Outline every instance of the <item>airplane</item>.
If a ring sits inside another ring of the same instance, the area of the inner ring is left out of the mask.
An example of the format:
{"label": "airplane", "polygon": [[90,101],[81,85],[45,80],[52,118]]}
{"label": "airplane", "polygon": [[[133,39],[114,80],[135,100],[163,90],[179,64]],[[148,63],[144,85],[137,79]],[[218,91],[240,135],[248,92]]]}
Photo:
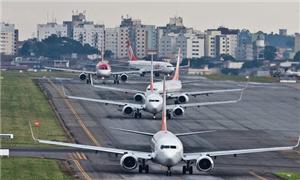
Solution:
{"label": "airplane", "polygon": [[[181,104],[189,102],[189,97],[191,96],[208,95],[218,93],[235,92],[242,91],[242,89],[240,88],[231,89],[211,90],[203,91],[187,92],[181,91],[182,89],[182,84],[186,82],[181,83],[183,82],[179,79],[180,72],[179,74],[179,66],[181,55],[180,48],[178,51],[178,55],[175,72],[173,78],[170,80],[166,80],[167,98],[168,99],[175,99],[175,104]],[[151,88],[150,89],[151,84],[147,85],[146,91],[142,91],[130,89],[102,86],[96,85],[95,86],[93,82],[91,84],[93,87],[122,92],[134,94],[133,99],[138,102],[142,102],[145,101],[145,95]],[[163,91],[162,86],[163,81],[159,81],[157,82],[153,82],[153,90],[161,95]]]}
{"label": "airplane", "polygon": [[[119,84],[119,81],[126,82],[128,79],[128,74],[141,74],[141,71],[126,71],[116,72],[112,72],[110,64],[109,65],[108,61],[104,60],[103,54],[101,59],[102,60],[98,62],[95,67],[95,71],[91,71],[79,70],[62,68],[46,67],[45,68],[50,70],[54,70],[71,72],[80,73],[79,76],[80,80],[86,80],[87,84],[90,84],[92,76],[95,76],[100,79],[105,80],[105,79],[110,77],[113,76],[114,82],[114,84]],[[105,83],[105,81],[102,82]]]}
{"label": "airplane", "polygon": [[294,77],[300,77],[300,72],[298,71],[293,71],[289,69],[285,72],[286,77],[287,76]]}
{"label": "airplane", "polygon": [[44,140],[35,138],[30,122],[30,128],[33,140],[39,143],[44,144],[68,147],[85,150],[92,150],[92,151],[109,153],[123,156],[120,159],[120,164],[124,170],[131,171],[135,170],[138,166],[138,172],[140,173],[144,172],[149,174],[149,165],[145,162],[151,161],[157,164],[167,167],[166,175],[171,177],[171,168],[182,162],[186,163],[182,169],[182,174],[190,173],[188,174],[193,174],[193,166],[195,166],[199,171],[206,172],[212,171],[214,167],[214,161],[213,159],[219,156],[226,156],[231,155],[235,156],[241,154],[260,153],[265,152],[280,151],[293,150],[299,146],[300,136],[299,136],[297,144],[295,146],[275,147],[264,148],[246,149],[215,151],[204,151],[188,153],[185,153],[182,141],[179,139],[180,137],[213,132],[214,130],[180,133],[173,133],[167,129],[167,120],[166,115],[167,111],[166,100],[166,88],[164,82],[163,89],[164,87],[163,98],[163,109],[161,125],[161,129],[155,133],[144,132],[119,128],[113,128],[123,132],[136,134],[151,137],[150,145],[151,149],[151,152],[147,152],[131,150],[97,146],[69,143],[56,141]]}
{"label": "airplane", "polygon": [[[127,41],[127,44],[129,61],[128,61],[130,69],[141,70],[139,71],[144,72],[140,75],[144,76],[145,72],[149,72],[151,68],[151,62],[149,61],[138,59],[135,55],[131,46],[130,41]],[[174,67],[171,63],[159,61],[154,61],[153,63],[155,76],[159,76],[160,72],[161,73],[169,75],[173,73],[174,71]]]}
{"label": "airplane", "polygon": [[[147,112],[153,114],[153,119],[156,119],[156,114],[162,111],[162,98],[161,94],[154,90],[153,75],[153,68],[151,68],[150,88],[149,91],[143,92],[143,103],[133,103],[117,101],[89,98],[85,97],[73,96],[67,95],[63,87],[64,96],[71,99],[81,100],[93,102],[102,103],[106,105],[112,105],[122,107],[121,111],[125,115],[133,115],[134,118],[142,118],[142,114],[141,111]],[[236,103],[242,100],[243,92],[247,87],[247,86],[243,89],[239,89],[241,92],[239,99],[235,100],[222,101],[204,102],[191,103],[179,104],[175,104],[167,105],[167,117],[169,118],[183,116],[186,108],[193,107],[199,107],[212,105],[223,104]],[[110,90],[117,89],[112,87],[108,87],[104,89]],[[91,77],[91,85],[94,86],[93,79]],[[126,90],[118,89],[118,90],[126,93]],[[139,92],[136,93],[139,94]],[[152,60],[151,63],[152,65]]]}

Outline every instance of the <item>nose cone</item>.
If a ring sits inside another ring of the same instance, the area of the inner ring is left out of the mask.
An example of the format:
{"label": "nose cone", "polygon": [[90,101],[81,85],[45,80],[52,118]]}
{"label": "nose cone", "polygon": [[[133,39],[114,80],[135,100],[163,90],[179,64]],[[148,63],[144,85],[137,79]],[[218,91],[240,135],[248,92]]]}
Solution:
{"label": "nose cone", "polygon": [[164,160],[163,164],[166,166],[175,166],[180,160],[180,156],[178,156],[178,152],[175,150],[171,150],[169,151],[165,151],[163,155],[164,156]]}

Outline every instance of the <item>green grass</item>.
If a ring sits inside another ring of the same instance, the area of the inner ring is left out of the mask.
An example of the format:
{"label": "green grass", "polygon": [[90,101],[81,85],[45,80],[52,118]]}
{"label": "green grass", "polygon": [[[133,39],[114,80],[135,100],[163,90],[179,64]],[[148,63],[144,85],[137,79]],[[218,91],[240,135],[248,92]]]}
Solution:
{"label": "green grass", "polygon": [[7,180],[13,180],[20,179],[24,180],[41,179],[45,180],[48,179],[55,179],[59,180],[68,179],[68,178],[60,169],[56,160],[39,159],[31,158],[10,157],[8,158],[1,158],[1,177],[0,179]]}
{"label": "green grass", "polygon": [[[2,140],[1,144],[2,148],[21,147],[33,147],[49,146],[38,144],[32,140],[28,122],[29,121],[39,120],[41,122],[41,126],[38,130],[34,130],[37,137],[47,139],[66,140],[65,135],[49,104],[45,95],[41,92],[39,88],[31,79],[35,77],[61,75],[65,76],[65,73],[51,73],[47,72],[39,73],[27,73],[29,72],[20,73],[17,71],[9,71],[5,72],[1,72],[0,78],[1,84],[1,133],[10,133],[14,134],[14,140]],[[65,173],[61,171],[57,160],[52,160],[33,158],[29,158],[9,157],[9,158],[0,158],[1,172],[0,179],[20,179],[24,180],[39,179],[67,179]]]}
{"label": "green grass", "polygon": [[276,175],[287,180],[300,180],[300,172],[278,172],[280,173],[276,173]]}
{"label": "green grass", "polygon": [[65,135],[56,118],[54,113],[50,107],[48,102],[44,94],[40,90],[38,86],[33,82],[31,78],[43,75],[44,74],[26,73],[20,73],[15,71],[13,72],[2,72],[1,75],[3,78],[1,81],[1,133],[10,133],[14,134],[14,140],[2,140],[1,144],[3,148],[4,147],[14,147],[37,146],[37,144],[32,140],[28,122],[30,121],[39,120],[41,124],[41,128],[35,129],[35,134],[40,138],[54,139],[59,140],[65,140]]}
{"label": "green grass", "polygon": [[[247,81],[246,77],[244,76],[228,75],[224,75],[219,74],[215,75],[204,75],[204,77],[205,77],[212,80],[224,80],[241,81]],[[263,77],[251,76],[250,79],[251,82],[255,82],[268,83],[278,82],[278,78],[272,77]]]}

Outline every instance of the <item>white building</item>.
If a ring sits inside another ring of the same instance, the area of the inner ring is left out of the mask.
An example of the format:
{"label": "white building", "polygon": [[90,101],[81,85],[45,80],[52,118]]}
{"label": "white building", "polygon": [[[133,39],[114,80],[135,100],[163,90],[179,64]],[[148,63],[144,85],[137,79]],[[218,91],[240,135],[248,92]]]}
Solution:
{"label": "white building", "polygon": [[12,55],[16,54],[16,45],[18,38],[18,32],[19,31],[15,30],[14,24],[9,24],[1,22],[1,27],[0,44],[0,53],[2,53],[6,55]]}
{"label": "white building", "polygon": [[295,42],[294,51],[295,53],[299,51],[300,51],[300,34],[298,33],[296,33],[295,36]]}
{"label": "white building", "polygon": [[146,31],[146,51],[156,51],[157,49],[157,36],[156,27],[153,25],[145,25]]}
{"label": "white building", "polygon": [[117,58],[128,58],[127,49],[128,49],[127,46],[127,42],[129,39],[129,28],[127,27],[118,27],[117,30],[117,35],[118,33],[117,40]]}
{"label": "white building", "polygon": [[113,54],[113,58],[117,58],[118,48],[118,28],[105,28],[105,50],[110,50]]}
{"label": "white building", "polygon": [[237,34],[224,34],[216,36],[216,51],[218,56],[223,55],[221,54],[226,54],[230,55],[235,58],[237,57],[237,52],[238,38]]}
{"label": "white building", "polygon": [[204,41],[205,43],[204,35],[198,34],[187,34],[186,37],[187,37],[186,55],[187,58],[200,58],[204,56],[205,55],[204,50]]}
{"label": "white building", "polygon": [[54,34],[58,36],[59,37],[67,37],[67,26],[65,25],[54,23],[48,23],[46,24],[38,24],[37,27],[37,37],[39,41],[45,39]]}
{"label": "white building", "polygon": [[186,58],[187,52],[187,39],[184,34],[180,33],[176,34],[177,33],[168,33],[170,34],[165,34],[161,36],[159,40],[158,53],[159,57],[169,58],[173,59],[176,58],[178,50],[180,47],[183,58]]}
{"label": "white building", "polygon": [[101,51],[103,48],[104,50],[104,40],[105,36],[104,32],[105,30],[104,25],[88,24],[80,24],[75,26],[74,25],[73,34],[73,39],[78,41],[84,45],[84,44],[88,44],[93,47],[96,48]]}
{"label": "white building", "polygon": [[214,57],[218,56],[217,55],[217,41],[216,43],[217,39],[217,36],[220,35],[221,35],[221,31],[217,30],[216,30],[211,29],[206,31],[205,44],[205,56]]}

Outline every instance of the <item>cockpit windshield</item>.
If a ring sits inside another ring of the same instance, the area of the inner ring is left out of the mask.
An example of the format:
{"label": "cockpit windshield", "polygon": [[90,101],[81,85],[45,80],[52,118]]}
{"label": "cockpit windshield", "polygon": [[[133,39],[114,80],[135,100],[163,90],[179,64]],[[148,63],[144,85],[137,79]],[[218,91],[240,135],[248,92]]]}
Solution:
{"label": "cockpit windshield", "polygon": [[159,102],[159,100],[155,99],[149,99],[149,102]]}
{"label": "cockpit windshield", "polygon": [[106,64],[102,64],[98,65],[98,68],[102,70],[107,70],[108,69],[108,65]]}
{"label": "cockpit windshield", "polygon": [[176,146],[174,145],[161,145],[160,149],[176,149]]}

